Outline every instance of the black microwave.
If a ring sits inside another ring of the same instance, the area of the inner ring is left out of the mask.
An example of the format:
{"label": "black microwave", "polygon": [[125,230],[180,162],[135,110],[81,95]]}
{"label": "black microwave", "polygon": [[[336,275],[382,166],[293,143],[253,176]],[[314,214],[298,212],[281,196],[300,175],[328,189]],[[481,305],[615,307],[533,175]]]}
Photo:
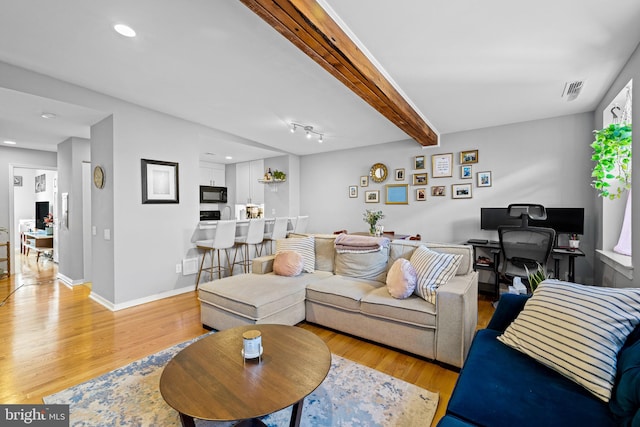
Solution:
{"label": "black microwave", "polygon": [[200,203],[227,203],[227,187],[207,186],[200,186]]}

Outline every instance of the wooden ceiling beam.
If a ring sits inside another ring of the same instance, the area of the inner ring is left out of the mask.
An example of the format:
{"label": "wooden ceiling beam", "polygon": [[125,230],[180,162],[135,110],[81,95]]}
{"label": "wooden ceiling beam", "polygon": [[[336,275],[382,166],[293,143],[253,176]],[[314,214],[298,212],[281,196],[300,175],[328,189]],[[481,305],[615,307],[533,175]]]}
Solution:
{"label": "wooden ceiling beam", "polygon": [[239,0],[245,5],[355,93],[420,144],[424,146],[432,146],[438,143],[437,135],[414,109],[340,27],[315,0]]}

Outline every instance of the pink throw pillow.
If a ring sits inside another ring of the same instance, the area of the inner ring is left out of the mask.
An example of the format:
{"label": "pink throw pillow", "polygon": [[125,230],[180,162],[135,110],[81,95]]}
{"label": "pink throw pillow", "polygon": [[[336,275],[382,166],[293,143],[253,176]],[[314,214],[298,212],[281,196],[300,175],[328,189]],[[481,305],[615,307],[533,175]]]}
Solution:
{"label": "pink throw pillow", "polygon": [[386,282],[388,291],[393,298],[404,299],[410,296],[414,292],[417,282],[417,274],[415,269],[407,259],[399,258],[392,265],[388,272]]}
{"label": "pink throw pillow", "polygon": [[289,251],[287,250],[276,253],[274,261],[273,270],[276,275],[287,276],[296,276],[302,273],[304,265],[304,260],[301,254],[294,251]]}

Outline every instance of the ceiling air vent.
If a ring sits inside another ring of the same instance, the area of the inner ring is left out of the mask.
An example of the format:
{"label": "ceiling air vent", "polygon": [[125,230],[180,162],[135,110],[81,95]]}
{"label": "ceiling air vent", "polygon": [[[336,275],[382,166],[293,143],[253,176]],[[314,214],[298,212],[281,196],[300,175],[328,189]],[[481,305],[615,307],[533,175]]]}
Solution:
{"label": "ceiling air vent", "polygon": [[581,80],[570,82],[565,83],[565,86],[562,94],[562,98],[566,98],[567,101],[572,101],[576,99],[580,93],[583,87],[584,87],[585,81]]}

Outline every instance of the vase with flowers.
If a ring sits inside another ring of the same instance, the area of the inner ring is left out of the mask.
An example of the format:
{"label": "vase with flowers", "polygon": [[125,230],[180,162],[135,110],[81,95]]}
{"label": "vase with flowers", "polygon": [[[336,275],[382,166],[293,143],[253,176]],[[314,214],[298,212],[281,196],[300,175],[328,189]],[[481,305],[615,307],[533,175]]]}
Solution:
{"label": "vase with flowers", "polygon": [[44,219],[45,226],[45,230],[47,235],[53,235],[54,218],[52,213],[48,213],[48,214]]}
{"label": "vase with flowers", "polygon": [[384,217],[383,211],[378,210],[376,211],[367,209],[363,215],[363,220],[369,224],[369,232],[372,236],[376,234],[376,225],[378,221]]}

